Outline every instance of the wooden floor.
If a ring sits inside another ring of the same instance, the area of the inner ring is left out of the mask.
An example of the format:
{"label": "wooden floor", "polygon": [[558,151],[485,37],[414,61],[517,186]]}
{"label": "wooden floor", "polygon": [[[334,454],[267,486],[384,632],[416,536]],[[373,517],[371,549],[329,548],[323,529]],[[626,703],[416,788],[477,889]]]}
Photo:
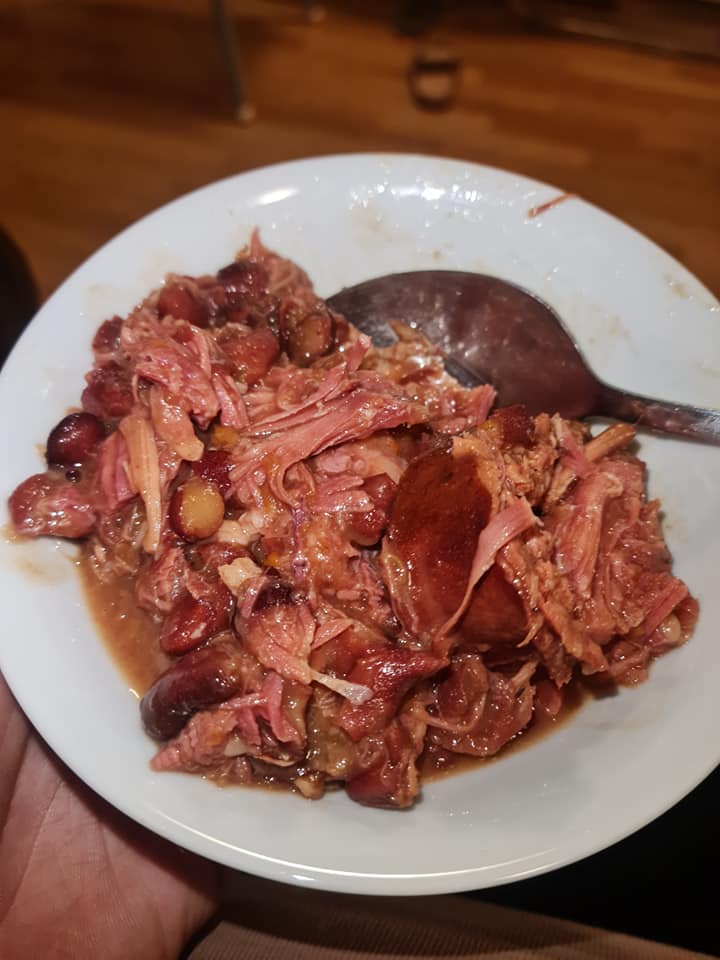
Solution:
{"label": "wooden floor", "polygon": [[391,2],[328,0],[326,21],[314,27],[304,23],[301,0],[234,0],[237,36],[258,120],[246,129],[233,123],[231,102],[205,0],[85,0],[0,0],[0,221],[29,256],[42,294],[46,295],[97,246],[138,217],[179,194],[220,177],[269,162],[327,152],[380,149],[422,151],[457,156],[510,169],[553,182],[608,209],[648,235],[686,263],[717,295],[720,285],[720,62],[676,58],[567,36],[531,32],[495,2],[448,2],[437,31],[463,59],[462,86],[455,108],[443,114],[426,114],[411,104],[404,74],[416,42],[393,31]]}

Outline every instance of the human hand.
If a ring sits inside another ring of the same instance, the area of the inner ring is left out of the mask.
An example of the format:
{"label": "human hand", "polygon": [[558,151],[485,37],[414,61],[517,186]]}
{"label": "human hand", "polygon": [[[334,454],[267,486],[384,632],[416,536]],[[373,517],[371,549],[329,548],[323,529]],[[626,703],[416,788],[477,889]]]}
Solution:
{"label": "human hand", "polygon": [[33,730],[0,675],[0,957],[10,959],[38,956],[79,960],[91,959],[175,960],[187,939],[211,916],[217,895],[219,872],[214,865],[162,840],[120,814],[85,786],[56,758]]}

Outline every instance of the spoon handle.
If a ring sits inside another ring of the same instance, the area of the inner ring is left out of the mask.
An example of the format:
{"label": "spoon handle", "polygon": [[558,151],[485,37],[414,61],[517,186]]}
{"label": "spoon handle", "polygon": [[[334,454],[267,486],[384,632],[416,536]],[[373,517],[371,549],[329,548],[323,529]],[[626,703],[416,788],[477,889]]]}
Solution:
{"label": "spoon handle", "polygon": [[646,427],[654,431],[672,434],[711,443],[720,446],[720,410],[706,409],[661,401],[622,391],[602,383],[601,390],[594,413],[603,416],[607,416],[633,424]]}

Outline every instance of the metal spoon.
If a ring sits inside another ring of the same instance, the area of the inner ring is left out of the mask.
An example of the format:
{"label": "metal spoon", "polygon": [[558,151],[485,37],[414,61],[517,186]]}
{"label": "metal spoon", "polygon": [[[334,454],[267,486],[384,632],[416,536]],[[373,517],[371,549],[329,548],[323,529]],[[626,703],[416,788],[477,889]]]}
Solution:
{"label": "metal spoon", "polygon": [[559,316],[544,302],[515,285],[493,277],[457,271],[421,271],[387,275],[344,289],[327,300],[330,306],[371,337],[376,346],[387,345],[396,339],[387,321],[400,320],[418,329],[444,352],[447,371],[467,387],[490,382],[498,391],[498,405],[524,404],[530,413],[557,412],[570,420],[602,415],[660,431],[720,445],[720,412],[647,398],[614,388],[600,381],[590,370]]}

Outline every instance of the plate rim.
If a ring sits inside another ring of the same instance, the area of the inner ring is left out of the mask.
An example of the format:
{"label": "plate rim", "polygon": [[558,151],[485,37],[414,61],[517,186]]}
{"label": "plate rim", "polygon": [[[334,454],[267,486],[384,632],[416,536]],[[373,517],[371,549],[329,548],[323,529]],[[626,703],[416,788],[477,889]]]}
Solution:
{"label": "plate rim", "polygon": [[[68,759],[53,730],[40,731],[44,724],[37,724],[37,705],[25,690],[16,695],[12,679],[12,667],[0,644],[0,665],[12,694],[38,733],[68,768],[111,805],[148,829],[187,849],[236,869],[246,869],[259,876],[321,890],[370,895],[417,895],[451,893],[491,887],[539,875],[576,862],[614,845],[637,831],[673,807],[696,788],[720,763],[720,742],[694,780],[671,792],[672,797],[649,807],[647,813],[603,839],[576,845],[573,854],[557,856],[537,865],[498,872],[498,864],[431,873],[369,873],[339,870],[282,860],[226,843],[218,838],[205,835],[201,838],[186,825],[176,825],[157,809],[155,820],[140,803],[137,810],[123,800],[122,791],[114,791],[98,781],[92,769],[85,767],[84,757]],[[424,164],[455,165],[512,178],[529,188],[563,192],[561,188],[514,171],[453,157],[419,153],[367,151],[318,155],[262,166],[230,175],[187,192],[145,214],[109,239],[71,272],[41,306],[7,357],[0,373],[2,378],[20,345],[37,319],[46,313],[51,315],[66,286],[74,282],[114,245],[155,217],[204,193],[263,174],[271,176],[324,164],[351,164],[359,161],[416,161],[420,172]],[[615,215],[578,196],[595,214],[599,214],[661,253],[682,272],[691,276],[699,289],[716,305],[717,301],[709,289],[669,252]],[[498,875],[482,877],[492,870]]]}

